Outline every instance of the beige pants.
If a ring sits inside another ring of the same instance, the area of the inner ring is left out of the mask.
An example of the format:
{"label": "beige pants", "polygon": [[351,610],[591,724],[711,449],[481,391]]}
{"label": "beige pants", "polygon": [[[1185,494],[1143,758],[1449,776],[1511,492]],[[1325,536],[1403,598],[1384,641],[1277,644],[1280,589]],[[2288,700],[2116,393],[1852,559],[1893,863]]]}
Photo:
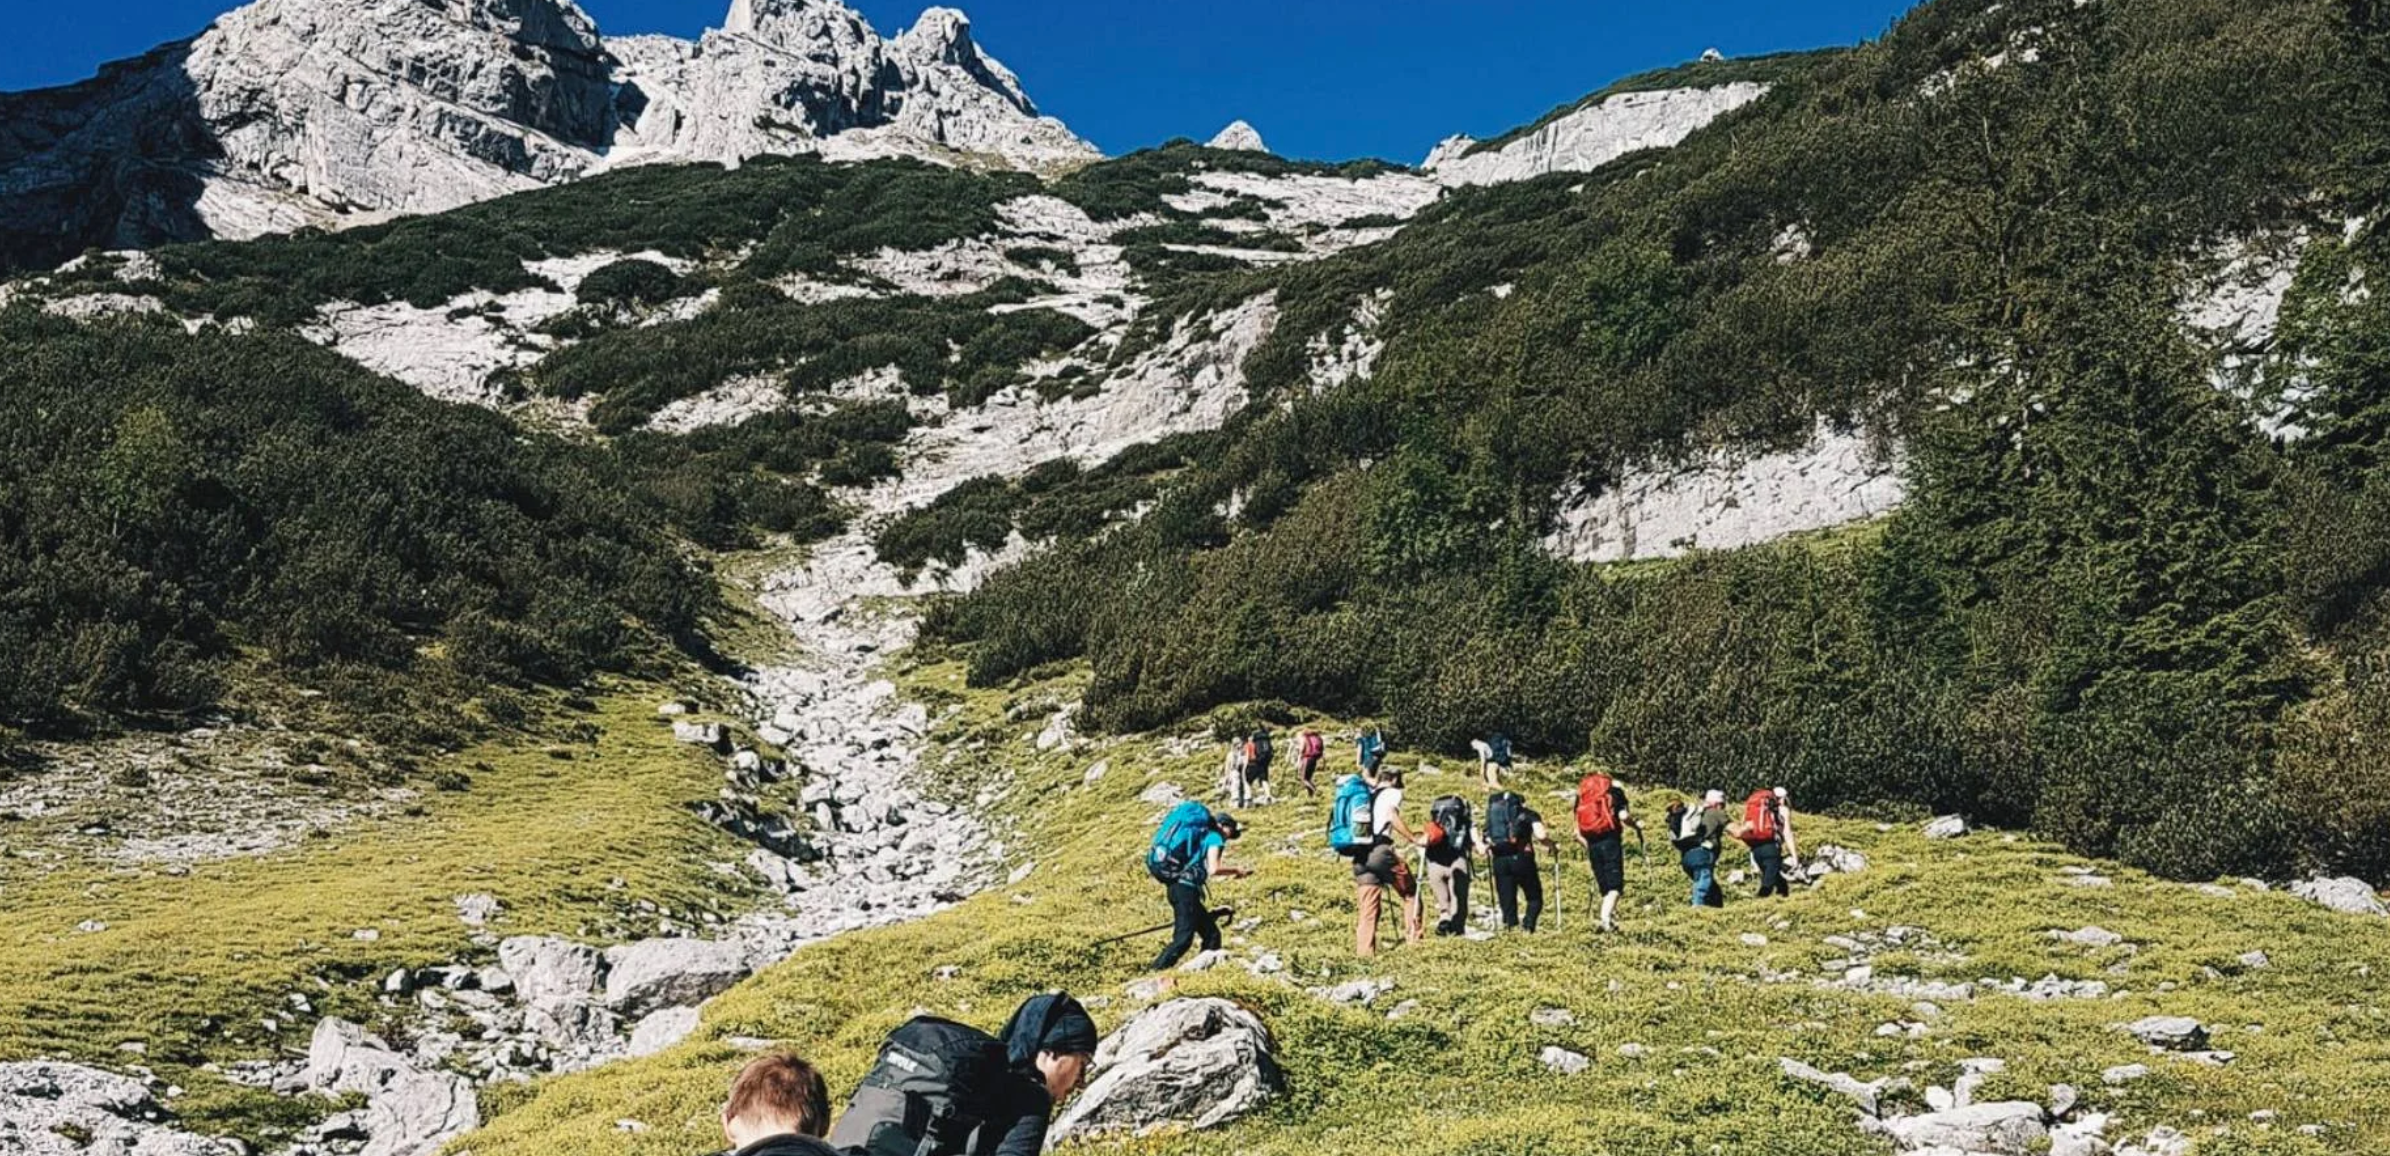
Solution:
{"label": "beige pants", "polygon": [[1426,865],[1426,877],[1437,902],[1439,927],[1450,926],[1454,935],[1464,929],[1467,917],[1467,902],[1471,879],[1469,864],[1466,859],[1457,859],[1449,865],[1440,865],[1431,860]]}

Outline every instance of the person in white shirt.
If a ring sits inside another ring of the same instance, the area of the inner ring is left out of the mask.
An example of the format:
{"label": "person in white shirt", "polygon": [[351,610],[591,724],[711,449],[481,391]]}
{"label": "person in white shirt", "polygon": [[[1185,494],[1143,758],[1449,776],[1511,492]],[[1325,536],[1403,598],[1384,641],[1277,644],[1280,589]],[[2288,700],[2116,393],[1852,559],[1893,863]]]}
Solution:
{"label": "person in white shirt", "polygon": [[1357,908],[1356,955],[1366,958],[1375,954],[1379,919],[1386,890],[1393,889],[1401,906],[1405,943],[1416,944],[1421,940],[1423,915],[1416,877],[1397,849],[1396,840],[1406,847],[1419,846],[1421,841],[1402,819],[1403,774],[1389,767],[1371,780],[1375,789],[1372,806],[1372,847],[1354,863]]}

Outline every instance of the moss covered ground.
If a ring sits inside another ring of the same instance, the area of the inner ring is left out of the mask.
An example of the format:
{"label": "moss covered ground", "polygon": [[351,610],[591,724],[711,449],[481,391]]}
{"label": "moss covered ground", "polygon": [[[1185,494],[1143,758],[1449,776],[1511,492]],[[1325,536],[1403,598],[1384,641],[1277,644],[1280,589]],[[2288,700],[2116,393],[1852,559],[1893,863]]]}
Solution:
{"label": "moss covered ground", "polygon": [[[2056,1082],[2082,1087],[2088,1106],[2118,1114],[2112,1137],[2176,1125],[2209,1153],[2390,1151],[2390,1124],[2366,1106],[2390,1102],[2390,1023],[2378,1005],[2377,971],[2390,972],[2390,922],[2339,915],[2236,882],[2204,889],[2077,859],[2046,845],[1989,831],[1945,843],[1870,817],[1807,817],[1804,840],[1861,850],[1872,867],[1768,904],[1739,887],[1721,912],[1682,908],[1683,878],[1663,848],[1631,867],[1623,934],[1598,938],[1589,927],[1587,873],[1579,860],[1564,863],[1556,928],[1481,942],[1436,939],[1360,962],[1351,955],[1349,872],[1322,847],[1320,805],[1298,801],[1253,810],[1236,855],[1259,872],[1215,887],[1213,900],[1239,908],[1228,964],[1174,979],[1176,993],[1227,996],[1260,1010],[1276,1036],[1290,1087],[1272,1107],[1219,1133],[1101,1141],[1095,1151],[1302,1153],[1842,1153],[1873,1150],[1842,1104],[1778,1076],[1778,1056],[1857,1074],[1949,1084],[1965,1057],[1997,1056],[2011,1065],[1981,1095],[2043,1099]],[[719,1145],[714,1116],[726,1079],[760,1039],[814,1058],[840,1094],[863,1072],[884,1032],[921,1009],[995,1027],[1025,994],[1057,985],[1092,998],[1107,1029],[1141,1006],[1125,992],[1159,941],[1090,946],[1166,917],[1158,891],[1136,865],[1158,808],[1138,798],[1157,781],[1207,788],[1218,748],[1161,735],[1098,741],[1064,753],[1034,750],[1043,701],[1084,676],[964,693],[958,664],[934,663],[906,676],[911,692],[966,705],[938,738],[964,752],[966,773],[1012,775],[1013,861],[1030,873],[934,918],[811,946],[713,1003],[692,1040],[652,1058],[547,1081],[455,1150],[483,1156],[698,1153]],[[1896,926],[1924,929],[1939,947],[1877,955],[1878,976],[2101,980],[2117,989],[2113,998],[2040,1002],[1989,994],[1920,1014],[1909,999],[1819,986],[1814,977],[1845,952],[1822,941]],[[2150,1052],[2114,1026],[2152,1014],[2197,1016],[2238,1059],[2223,1068]],[[1371,1008],[1332,1005],[1307,990],[1365,976],[1395,983]],[[1458,761],[1411,781],[1412,812],[1445,790],[1481,793]],[[1537,1062],[1547,1044],[1592,1056],[1588,1072],[1562,1077]],[[1568,782],[1563,767],[1532,767],[1518,784],[1533,798],[1552,796]],[[2118,946],[2086,949],[2049,935],[2093,924],[2125,937]],[[2103,1069],[2146,1062],[2154,1074],[2120,1089],[2104,1085]],[[1256,976],[1238,963],[1275,952],[1285,971]],[[1531,1012],[1565,1007],[1574,1025],[1536,1027]],[[1878,1034],[1885,1024],[1924,1021],[1923,1036]],[[2097,870],[2112,886],[2071,883],[2069,870]],[[1646,787],[1636,795],[1648,807],[1669,793]]]}

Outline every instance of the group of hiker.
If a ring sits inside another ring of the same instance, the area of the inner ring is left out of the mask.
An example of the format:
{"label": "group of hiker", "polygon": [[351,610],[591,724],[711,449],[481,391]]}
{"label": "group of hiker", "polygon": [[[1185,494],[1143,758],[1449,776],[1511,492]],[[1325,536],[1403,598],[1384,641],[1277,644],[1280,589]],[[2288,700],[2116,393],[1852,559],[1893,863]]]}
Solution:
{"label": "group of hiker", "polygon": [[[1487,794],[1482,828],[1475,822],[1469,801],[1458,794],[1440,795],[1428,805],[1425,827],[1414,829],[1404,817],[1406,775],[1386,764],[1387,748],[1381,733],[1371,728],[1355,740],[1356,769],[1329,787],[1328,844],[1350,862],[1355,889],[1355,952],[1364,958],[1376,953],[1388,905],[1396,910],[1405,942],[1417,943],[1425,935],[1421,874],[1437,905],[1436,935],[1459,936],[1467,931],[1473,878],[1480,863],[1489,869],[1503,929],[1535,932],[1543,919],[1546,898],[1539,849],[1559,868],[1556,839],[1544,816],[1503,780],[1513,769],[1512,745],[1500,734],[1472,743]],[[1689,882],[1689,904],[1723,907],[1720,865],[1728,839],[1747,847],[1762,897],[1785,897],[1799,860],[1787,790],[1776,787],[1753,791],[1735,814],[1724,790],[1707,790],[1697,802],[1673,801],[1665,811],[1665,836]],[[1219,913],[1206,907],[1205,888],[1210,879],[1247,874],[1222,862],[1228,847],[1242,832],[1233,814],[1187,799],[1164,816],[1146,860],[1150,874],[1166,887],[1173,915],[1172,938],[1151,964],[1155,971],[1175,966],[1198,942],[1206,952],[1220,948]],[[1569,819],[1589,862],[1601,932],[1614,931],[1627,876],[1626,832],[1633,831],[1648,863],[1648,843],[1622,783],[1596,770],[1579,778]],[[1269,804],[1273,737],[1264,729],[1232,738],[1223,770],[1222,796],[1235,808]],[[1305,729],[1297,739],[1302,786],[1313,797],[1326,742],[1316,730]]]}
{"label": "group of hiker", "polygon": [[835,1125],[831,1127],[827,1085],[818,1071],[802,1057],[780,1052],[750,1061],[734,1078],[720,1118],[734,1156],[1039,1156],[1053,1112],[1084,1081],[1098,1044],[1097,1028],[1082,1004],[1063,992],[1048,992],[1024,1001],[998,1036],[940,1017],[917,1016],[890,1034]]}

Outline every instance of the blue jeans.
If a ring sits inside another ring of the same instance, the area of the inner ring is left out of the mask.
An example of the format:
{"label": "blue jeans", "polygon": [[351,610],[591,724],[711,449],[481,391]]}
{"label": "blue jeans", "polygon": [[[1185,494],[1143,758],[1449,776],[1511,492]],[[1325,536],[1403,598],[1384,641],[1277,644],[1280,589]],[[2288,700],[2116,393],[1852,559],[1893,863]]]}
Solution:
{"label": "blue jeans", "polygon": [[1723,907],[1723,896],[1716,883],[1715,872],[1717,852],[1704,846],[1683,853],[1683,868],[1691,879],[1690,906]]}

